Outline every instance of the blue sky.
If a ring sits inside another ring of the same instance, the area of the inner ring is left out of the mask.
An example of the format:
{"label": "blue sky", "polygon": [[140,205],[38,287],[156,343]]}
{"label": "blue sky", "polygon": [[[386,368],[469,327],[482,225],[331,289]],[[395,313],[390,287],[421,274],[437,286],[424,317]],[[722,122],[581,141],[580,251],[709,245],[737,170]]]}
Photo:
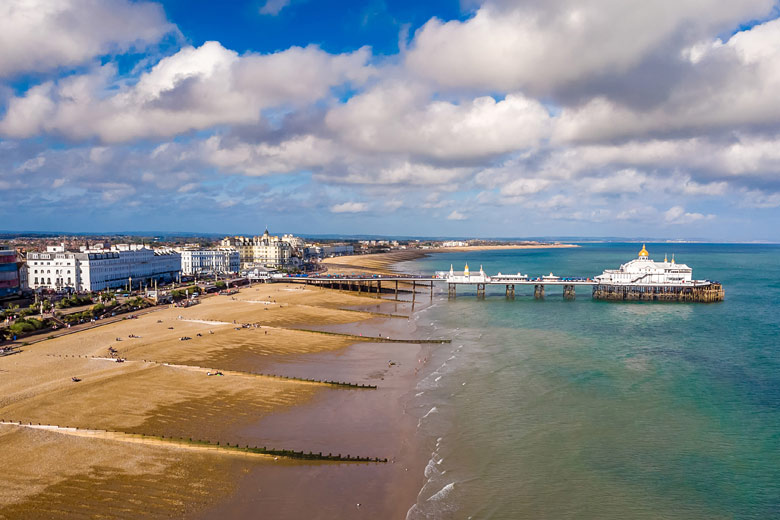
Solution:
{"label": "blue sky", "polygon": [[10,0],[0,8],[0,74],[0,229],[55,231],[143,230],[255,233],[267,226],[278,232],[442,236],[616,236],[780,241],[780,44],[779,8],[774,0],[618,2],[611,0],[473,0],[428,2],[280,0],[238,1]]}

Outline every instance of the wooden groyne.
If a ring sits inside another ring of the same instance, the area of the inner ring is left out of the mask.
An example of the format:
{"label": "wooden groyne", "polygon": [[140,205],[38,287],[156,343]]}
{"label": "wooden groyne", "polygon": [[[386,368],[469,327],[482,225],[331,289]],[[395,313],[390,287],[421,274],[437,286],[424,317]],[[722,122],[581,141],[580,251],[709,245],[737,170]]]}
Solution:
{"label": "wooden groyne", "polygon": [[593,286],[593,298],[598,300],[617,301],[658,301],[681,302],[702,302],[706,303],[723,301],[725,297],[725,291],[721,283],[712,283],[705,285],[688,287],[680,286],[636,285],[619,285],[601,284]]}
{"label": "wooden groyne", "polygon": [[[273,379],[277,379],[339,387],[359,389],[377,389],[376,385],[309,378],[272,374],[248,371],[230,370],[222,370],[192,365],[187,365],[143,359],[141,360],[134,360],[123,358],[122,363],[126,362],[133,363],[147,363],[174,368],[181,368],[200,371],[205,371],[221,375],[253,376]],[[118,360],[114,358],[85,355],[61,354],[46,354],[47,357],[68,358],[77,358],[113,362]]]}
{"label": "wooden groyne", "polygon": [[398,339],[379,336],[378,337],[355,335],[356,334],[343,333],[317,330],[311,329],[291,328],[286,330],[291,330],[344,337],[373,343],[398,343],[421,344],[440,344],[451,343],[451,339]]}
{"label": "wooden groyne", "polygon": [[133,433],[110,430],[91,429],[67,426],[36,424],[29,422],[15,421],[4,418],[0,420],[0,425],[4,425],[49,431],[72,436],[98,438],[136,444],[150,444],[164,447],[181,448],[199,451],[206,450],[228,454],[258,455],[294,459],[317,461],[350,462],[363,462],[386,463],[388,458],[357,456],[347,454],[324,454],[323,452],[301,451],[254,446],[215,442],[190,438],[166,436],[162,435],[149,435],[142,433]]}

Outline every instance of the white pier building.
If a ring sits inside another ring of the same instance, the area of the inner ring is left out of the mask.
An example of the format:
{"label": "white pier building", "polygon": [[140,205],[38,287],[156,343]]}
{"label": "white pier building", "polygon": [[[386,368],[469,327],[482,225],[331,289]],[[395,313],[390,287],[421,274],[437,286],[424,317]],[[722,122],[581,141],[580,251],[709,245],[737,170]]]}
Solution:
{"label": "white pier building", "polygon": [[658,262],[650,259],[649,254],[644,244],[638,257],[622,265],[617,269],[607,269],[600,275],[595,277],[595,281],[601,284],[628,285],[667,284],[683,285],[697,283],[692,278],[692,269],[684,264],[677,264],[673,256],[670,262],[666,256],[663,262]]}
{"label": "white pier building", "polygon": [[596,283],[593,289],[593,297],[597,299],[614,300],[651,300],[674,301],[693,301],[710,302],[723,300],[725,294],[721,284],[707,280],[692,280],[692,270],[688,265],[676,263],[673,256],[670,262],[666,256],[663,262],[652,261],[644,244],[638,257],[622,265],[618,269],[606,270],[594,279]]}

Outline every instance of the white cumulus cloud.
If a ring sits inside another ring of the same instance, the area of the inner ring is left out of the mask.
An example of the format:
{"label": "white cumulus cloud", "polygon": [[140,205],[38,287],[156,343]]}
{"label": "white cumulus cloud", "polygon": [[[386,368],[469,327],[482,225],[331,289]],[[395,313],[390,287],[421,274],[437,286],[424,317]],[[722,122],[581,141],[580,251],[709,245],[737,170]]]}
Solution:
{"label": "white cumulus cloud", "polygon": [[185,47],[173,55],[162,59],[131,86],[117,85],[116,67],[108,64],[88,74],[66,77],[55,84],[50,82],[30,89],[24,95],[10,100],[5,118],[0,123],[0,133],[10,137],[27,137],[40,133],[55,133],[78,139],[98,137],[105,142],[118,142],[141,138],[170,136],[226,124],[251,124],[260,121],[261,110],[284,105],[295,106],[306,105],[329,95],[330,88],[353,81],[360,84],[373,72],[366,64],[369,54],[366,48],[347,54],[331,55],[313,46],[304,48],[294,47],[277,53],[264,55],[248,54],[241,56],[217,42],[207,42],[199,47]]}
{"label": "white cumulus cloud", "polygon": [[330,211],[334,213],[357,213],[366,212],[368,209],[368,205],[363,202],[346,202],[334,205],[330,207]]}
{"label": "white cumulus cloud", "polygon": [[132,49],[142,50],[150,44],[155,43],[167,33],[175,31],[175,27],[166,20],[162,7],[157,3],[120,0],[3,0],[0,4],[0,60],[0,78],[27,72],[42,72],[61,67],[70,67],[82,64],[99,55],[125,52]]}
{"label": "white cumulus cloud", "polygon": [[663,215],[666,222],[670,224],[689,224],[698,221],[707,220],[711,220],[715,218],[715,216],[711,214],[706,214],[690,212],[686,212],[682,206],[673,206],[666,211]]}

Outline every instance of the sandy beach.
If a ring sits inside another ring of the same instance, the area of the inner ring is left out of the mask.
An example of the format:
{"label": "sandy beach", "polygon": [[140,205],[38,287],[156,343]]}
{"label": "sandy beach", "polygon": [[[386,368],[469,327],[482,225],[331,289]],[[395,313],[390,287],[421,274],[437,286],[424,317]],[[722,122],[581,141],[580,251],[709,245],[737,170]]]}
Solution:
{"label": "sandy beach", "polygon": [[[370,337],[416,338],[414,322],[403,316],[411,309],[404,303],[378,301],[375,297],[293,284],[263,284],[242,289],[237,295],[211,297],[190,308],[163,308],[137,317],[25,346],[23,353],[0,359],[0,439],[6,459],[0,471],[0,518],[244,518],[260,508],[271,518],[401,518],[414,500],[422,475],[413,439],[414,421],[402,407],[430,346],[411,343],[372,343]],[[388,459],[388,463],[305,461],[273,456],[247,457],[221,448],[235,445]],[[340,381],[377,386],[373,389],[336,386],[313,381]],[[182,446],[189,441],[211,443],[208,450]],[[118,364],[111,354],[126,360]]]}

